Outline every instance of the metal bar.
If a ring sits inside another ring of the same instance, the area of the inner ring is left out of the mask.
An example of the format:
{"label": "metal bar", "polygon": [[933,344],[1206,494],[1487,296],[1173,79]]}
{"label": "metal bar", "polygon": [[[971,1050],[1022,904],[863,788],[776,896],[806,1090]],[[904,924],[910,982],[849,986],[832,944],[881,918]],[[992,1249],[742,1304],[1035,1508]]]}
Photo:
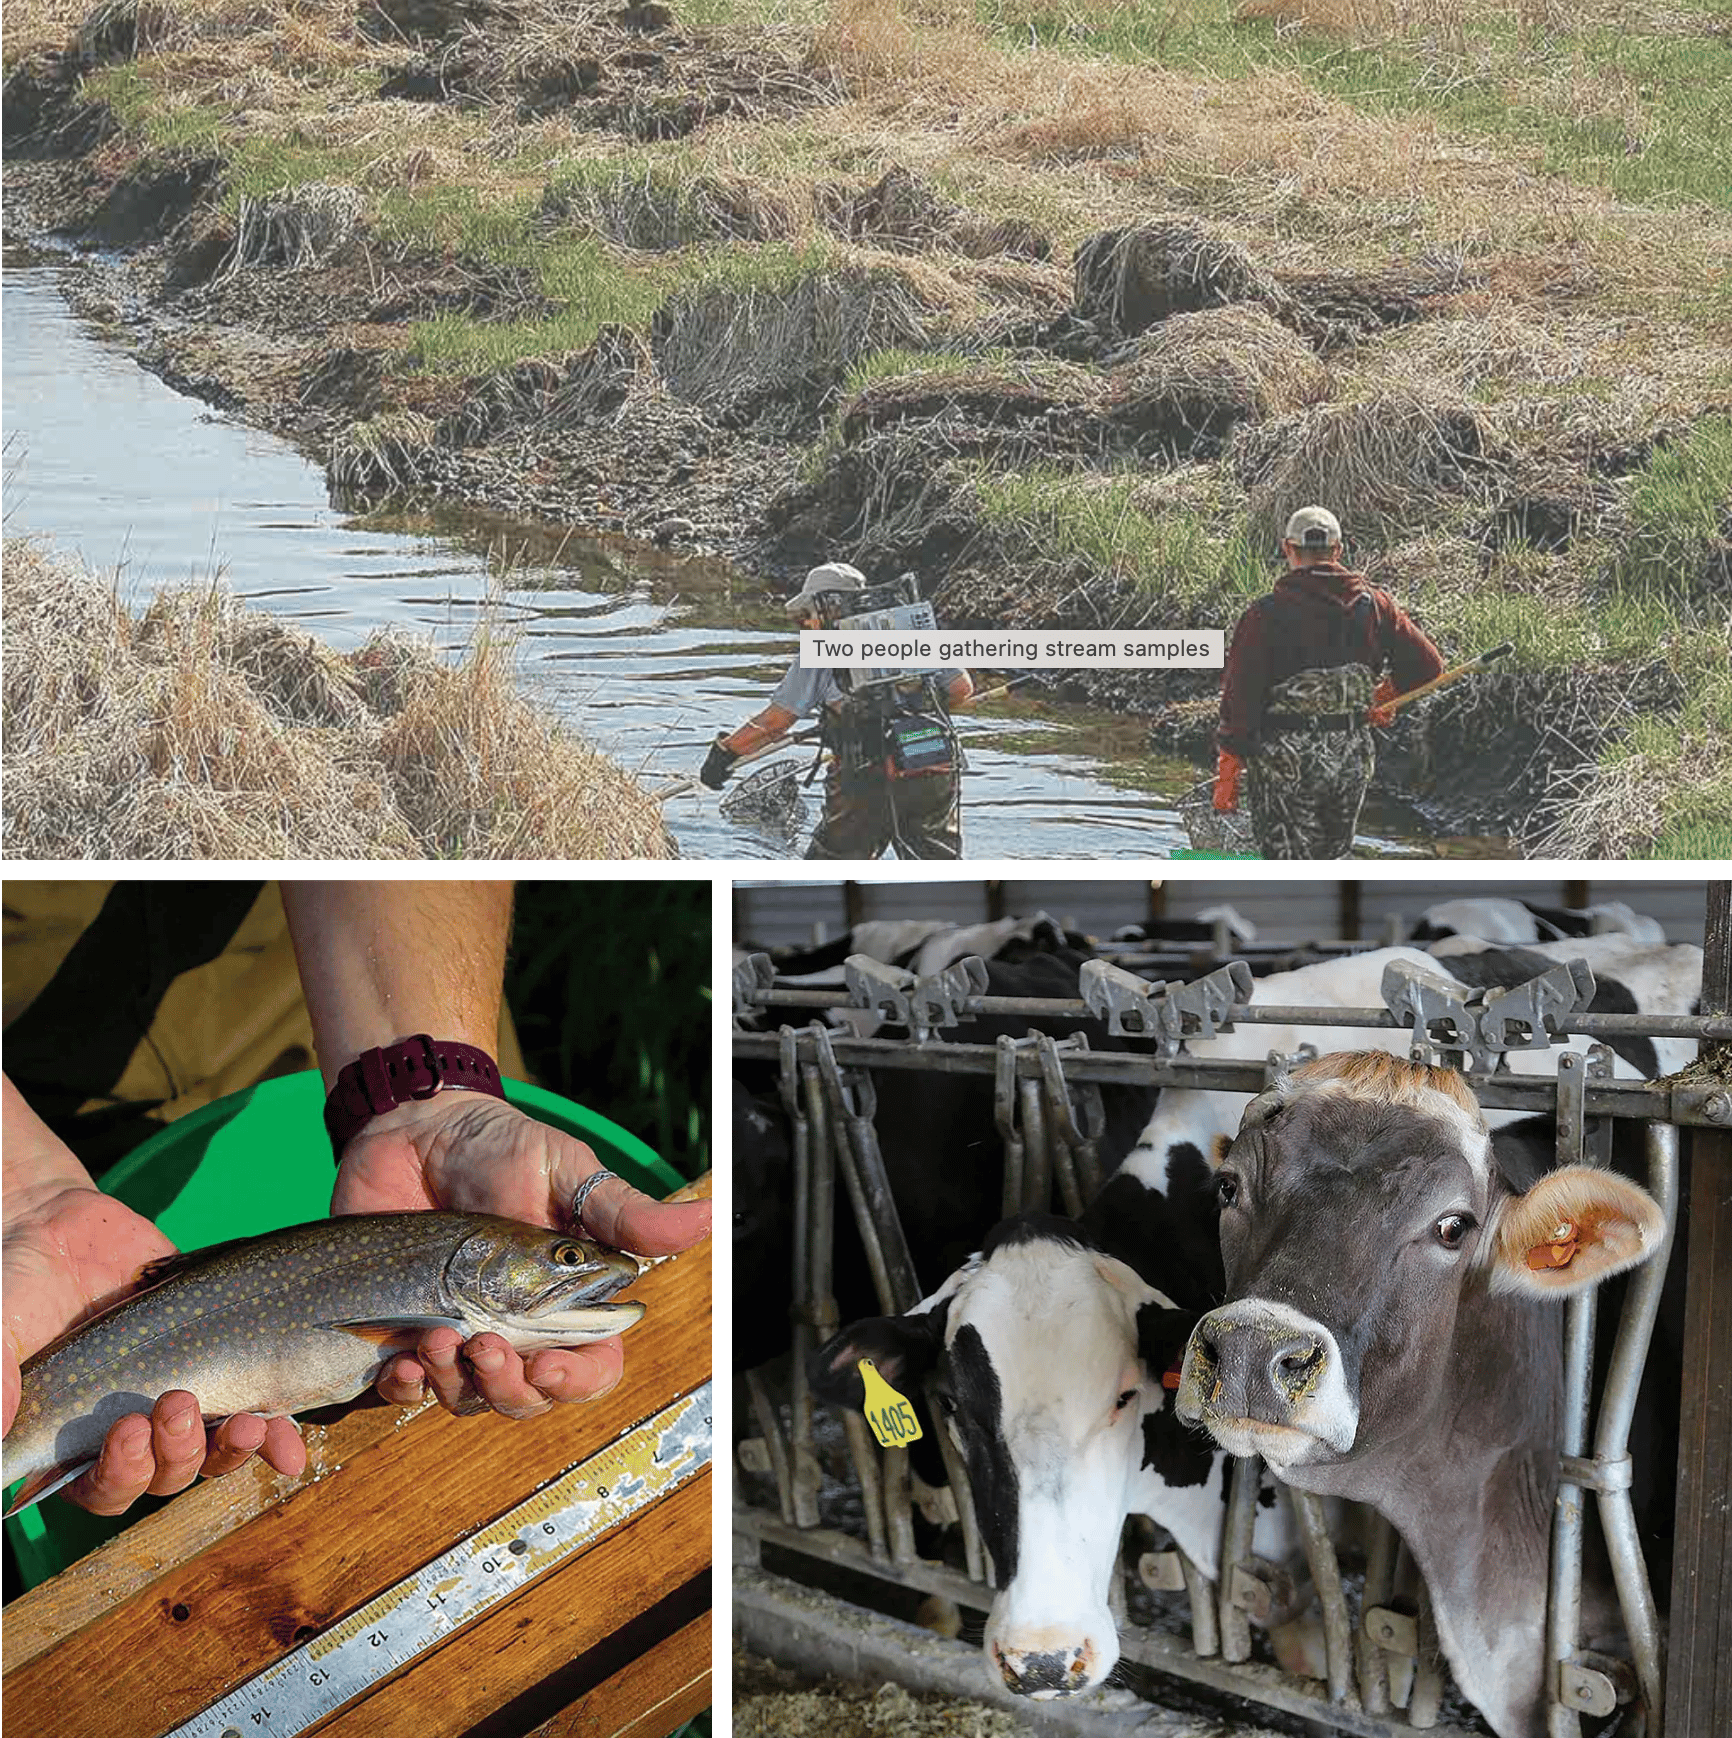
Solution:
{"label": "metal bar", "polygon": [[[1561,1668],[1578,1650],[1580,1626],[1584,1495],[1580,1485],[1560,1476],[1555,1502],[1546,1637],[1545,1695],[1549,1738],[1580,1738],[1580,1715],[1561,1700]],[[1565,1304],[1565,1354],[1561,1452],[1567,1456],[1581,1456],[1586,1441],[1594,1322],[1594,1293],[1591,1289],[1572,1295]]]}
{"label": "metal bar", "polygon": [[784,1520],[791,1524],[794,1520],[793,1485],[788,1450],[782,1435],[776,1411],[758,1370],[746,1371],[746,1381],[751,1409],[761,1435],[765,1442],[777,1488],[780,1511]]}
{"label": "metal bar", "polygon": [[1085,1142],[1073,1112],[1057,1041],[1050,1033],[1036,1035],[1036,1048],[1040,1061],[1046,1124],[1049,1134],[1051,1160],[1059,1189],[1063,1212],[1073,1218],[1079,1217],[1086,1201],[1081,1183],[1077,1149]]}
{"label": "metal bar", "polygon": [[1421,1575],[1418,1590],[1418,1621],[1419,1649],[1407,1710],[1409,1723],[1413,1728],[1428,1729],[1437,1726],[1443,1694],[1442,1656],[1429,1591]]}
{"label": "metal bar", "polygon": [[888,1563],[890,1555],[884,1509],[883,1493],[876,1450],[863,1417],[851,1409],[841,1413],[850,1457],[859,1483],[871,1555],[876,1560]]}
{"label": "metal bar", "polygon": [[1391,1705],[1389,1678],[1384,1650],[1365,1633],[1364,1615],[1376,1607],[1386,1606],[1392,1597],[1397,1538],[1393,1525],[1380,1514],[1367,1509],[1370,1534],[1361,1602],[1362,1619],[1358,1641],[1360,1702],[1369,1713],[1387,1712]]}
{"label": "metal bar", "polygon": [[[1629,1036],[1668,1037],[1706,1041],[1732,1041],[1732,1016],[1573,1013],[1555,1027],[1554,1036],[1618,1037]],[[1385,1008],[1322,1008],[1297,1005],[1234,1003],[1227,1012],[1232,1024],[1321,1025],[1380,1030],[1399,1030],[1405,1025]],[[982,995],[963,998],[958,1005],[965,1016],[986,1014],[1085,1019],[1094,1017],[1082,999]],[[773,989],[746,992],[744,999],[760,1006],[811,1009],[847,1008],[853,1005],[845,991]],[[1447,971],[1446,958],[1437,964]]]}
{"label": "metal bar", "polygon": [[883,1500],[889,1549],[892,1561],[900,1564],[912,1561],[916,1555],[914,1536],[909,1454],[905,1446],[882,1449]]}
{"label": "metal bar", "polygon": [[[1089,1052],[1062,1057],[1066,1079],[1140,1089],[1158,1086],[1253,1095],[1263,1087],[1263,1062],[1182,1056],[1167,1064],[1133,1052]],[[1621,1080],[1587,1084],[1584,1107],[1588,1115],[1629,1117],[1711,1128],[1732,1127],[1732,1092],[1709,1085],[1669,1086],[1641,1081]],[[996,1047],[942,1043],[918,1045],[875,1039],[833,1039],[839,1063],[955,1074],[992,1073],[1000,1066]],[[1552,1076],[1469,1073],[1462,1077],[1485,1108],[1551,1115],[1556,1111],[1555,1084]],[[775,1058],[777,1035],[742,1033],[734,1038],[734,1054],[742,1058]],[[1040,1064],[1032,1052],[1018,1052],[1013,1062],[1017,1077],[1037,1077]]]}
{"label": "metal bar", "polygon": [[1192,1617],[1192,1646],[1198,1657],[1207,1658],[1219,1654],[1221,1645],[1215,1587],[1202,1573],[1189,1556],[1179,1549],[1179,1557]]}
{"label": "metal bar", "polygon": [[1025,1156],[1023,1139],[1017,1118],[1017,1092],[1016,1085],[1017,1051],[1015,1040],[1003,1034],[998,1040],[993,1056],[995,1079],[995,1119],[1004,1147],[1004,1179],[1000,1217],[1008,1218],[1022,1210],[1023,1179]]}
{"label": "metal bar", "polygon": [[1233,1599],[1234,1568],[1250,1557],[1262,1463],[1257,1456],[1234,1460],[1223,1531],[1219,1587],[1220,1631],[1222,1658],[1230,1663],[1248,1660],[1251,1651],[1249,1620]]}
{"label": "metal bar", "polygon": [[781,1068],[779,1088],[791,1125],[794,1180],[793,1312],[790,1427],[791,1477],[794,1522],[801,1527],[817,1527],[819,1519],[817,1496],[823,1482],[814,1436],[814,1405],[809,1376],[811,1357],[816,1348],[813,1326],[814,1302],[812,1275],[813,1222],[812,1201],[814,1165],[810,1124],[805,1110],[804,1086],[798,1061],[797,1034],[785,1027],[777,1036]]}
{"label": "metal bar", "polygon": [[1328,1689],[1331,1703],[1345,1703],[1351,1693],[1353,1672],[1353,1630],[1346,1603],[1336,1551],[1329,1532],[1321,1498],[1289,1486],[1288,1492],[1300,1525],[1304,1545],[1324,1623]]}
{"label": "metal bar", "polygon": [[1052,1166],[1047,1144],[1047,1134],[1040,1079],[1020,1077],[1018,1083],[1024,1151],[1022,1210],[1044,1212],[1051,1208]]}
{"label": "metal bar", "polygon": [[[1594,1440],[1595,1461],[1628,1465],[1628,1439],[1645,1362],[1658,1312],[1675,1232],[1678,1198],[1678,1130],[1670,1125],[1650,1123],[1645,1131],[1649,1190],[1665,1214],[1666,1230],[1662,1244],[1631,1278],[1603,1391]],[[1664,1724],[1661,1638],[1658,1615],[1638,1536],[1629,1489],[1597,1490],[1598,1507],[1625,1626],[1647,1716],[1647,1738],[1662,1738]]]}

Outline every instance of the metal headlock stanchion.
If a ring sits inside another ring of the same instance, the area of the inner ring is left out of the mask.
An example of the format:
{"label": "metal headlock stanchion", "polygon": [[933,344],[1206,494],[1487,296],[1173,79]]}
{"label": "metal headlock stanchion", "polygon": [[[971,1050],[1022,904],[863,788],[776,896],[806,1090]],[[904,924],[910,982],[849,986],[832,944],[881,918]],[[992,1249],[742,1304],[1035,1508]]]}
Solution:
{"label": "metal headlock stanchion", "polygon": [[[1548,1738],[1580,1738],[1580,1719],[1639,1700],[1646,1738],[1663,1738],[1661,1630],[1633,1515],[1628,1437],[1664,1280],[1678,1204],[1678,1127],[1725,1125],[1729,1095],[1715,1084],[1615,1080],[1607,1040],[1621,1036],[1732,1041],[1732,1017],[1589,1014],[1594,982],[1579,962],[1554,967],[1528,984],[1478,995],[1411,963],[1387,968],[1382,1009],[1252,1007],[1248,971],[1235,962],[1192,984],[1152,984],[1102,960],[1083,966],[1077,999],[990,996],[983,963],[969,959],[924,978],[857,957],[848,961],[845,992],[779,990],[760,955],[734,974],[740,1011],[867,1009],[910,1030],[912,1039],[850,1038],[822,1025],[736,1034],[736,1055],[776,1061],[792,1134],[795,1238],[791,1429],[786,1447],[763,1384],[749,1375],[747,1392],[779,1493],[780,1515],[747,1510],[737,1523],[748,1536],[982,1606],[992,1582],[962,1458],[947,1429],[935,1430],[963,1534],[967,1576],[915,1557],[907,1449],[876,1449],[857,1414],[843,1414],[861,1494],[868,1542],[821,1528],[817,1500],[821,1476],[807,1366],[813,1351],[839,1327],[833,1290],[835,1179],[840,1172],[882,1308],[900,1314],[921,1296],[876,1134],[876,1069],[990,1075],[1004,1159],[1003,1210],[1080,1210],[1101,1183],[1102,1089],[1167,1087],[1251,1094],[1306,1056],[1234,1060],[1189,1054],[1185,1043],[1244,1023],[1412,1031],[1412,1057],[1456,1065],[1484,1108],[1555,1116],[1558,1164],[1608,1164],[1614,1119],[1642,1120],[1650,1192],[1665,1214],[1666,1242],[1629,1280],[1596,1421],[1590,1416],[1595,1293],[1579,1293],[1564,1304],[1565,1400],[1547,1615]],[[1444,1688],[1430,1599],[1392,1525],[1372,1516],[1356,1629],[1321,1499],[1289,1489],[1324,1627],[1327,1699],[1253,1660],[1251,1625],[1284,1608],[1283,1576],[1251,1554],[1262,1463],[1235,1461],[1225,1510],[1218,1587],[1178,1550],[1143,1552],[1124,1567],[1154,1590],[1186,1591],[1192,1618],[1190,1643],[1128,1625],[1124,1656],[1358,1733],[1385,1735],[1437,1726]],[[1629,1664],[1583,1651],[1580,1638],[1584,1496],[1594,1492],[1632,1657]],[[938,1036],[977,1013],[1101,1019],[1111,1034],[1146,1040],[1145,1050],[1092,1051],[1085,1038],[1001,1037],[991,1047]],[[1506,1053],[1549,1049],[1573,1036],[1592,1040],[1585,1053],[1561,1052],[1556,1075],[1510,1073]]]}

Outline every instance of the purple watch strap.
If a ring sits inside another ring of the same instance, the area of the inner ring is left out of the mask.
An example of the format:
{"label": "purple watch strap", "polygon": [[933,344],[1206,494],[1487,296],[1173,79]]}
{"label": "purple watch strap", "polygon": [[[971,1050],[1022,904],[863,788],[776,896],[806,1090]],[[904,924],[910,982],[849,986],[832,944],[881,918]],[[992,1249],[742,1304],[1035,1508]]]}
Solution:
{"label": "purple watch strap", "polygon": [[429,1097],[446,1087],[477,1092],[503,1099],[505,1095],[495,1059],[477,1047],[418,1034],[392,1046],[371,1049],[343,1068],[325,1104],[325,1124],[339,1158],[346,1143],[372,1118],[402,1103]]}

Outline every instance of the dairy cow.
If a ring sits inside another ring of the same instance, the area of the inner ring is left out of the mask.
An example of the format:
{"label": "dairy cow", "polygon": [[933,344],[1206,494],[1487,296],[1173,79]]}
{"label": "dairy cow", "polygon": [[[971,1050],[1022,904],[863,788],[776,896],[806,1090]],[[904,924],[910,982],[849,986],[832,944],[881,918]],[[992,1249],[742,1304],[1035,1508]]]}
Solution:
{"label": "dairy cow", "polygon": [[[967,1463],[977,1518],[997,1583],[983,1642],[993,1668],[1010,1690],[1041,1700],[1070,1695],[1099,1685],[1116,1665],[1119,1647],[1109,1596],[1124,1520],[1139,1513],[1162,1524],[1207,1577],[1217,1578],[1228,1457],[1177,1420],[1162,1374],[1176,1366],[1196,1317],[1102,1249],[1092,1225],[1026,1213],[999,1224],[976,1254],[912,1312],[855,1323],[819,1351],[813,1370],[819,1393],[857,1409],[864,1403],[858,1360],[868,1357],[897,1390],[916,1398],[928,1375],[935,1375],[941,1413]],[[1272,1561],[1290,1556],[1297,1536],[1285,1503],[1259,1510],[1253,1549]],[[1195,1286],[1219,1292],[1205,1272]],[[1213,1204],[1199,1203],[1212,1231]]]}
{"label": "dairy cow", "polygon": [[[860,1404],[856,1357],[888,1355],[914,1387],[923,1371],[937,1367],[953,1402],[949,1422],[973,1472],[977,1517],[1002,1569],[987,1639],[1000,1674],[1011,1688],[1048,1695],[1088,1689],[1110,1672],[1118,1648],[1106,1600],[1119,1524],[1126,1513],[1146,1513],[1168,1526],[1192,1557],[1212,1566],[1220,1518],[1220,1463],[1188,1451],[1167,1407],[1162,1378],[1175,1376],[1188,1326],[1221,1301],[1224,1284],[1213,1195],[1213,1170],[1252,1095],[1164,1091],[1136,1146],[1078,1223],[1011,1221],[910,1315],[855,1324],[819,1356],[818,1386],[841,1403]],[[1599,938],[1558,948],[1490,951],[1457,963],[1470,986],[1520,983],[1544,971],[1558,955],[1588,956],[1600,975],[1597,1008],[1686,1012],[1700,991],[1700,949],[1634,949],[1626,938]],[[1384,967],[1394,958],[1442,971],[1417,949],[1395,949],[1330,961],[1257,982],[1254,1003],[1351,1007],[1378,1005]],[[1345,1029],[1242,1026],[1190,1047],[1200,1055],[1251,1056],[1338,1044]],[[1498,1113],[1500,1147],[1527,1178],[1546,1169],[1550,1130],[1514,1113]],[[1647,1075],[1683,1064],[1695,1047],[1680,1041],[1620,1040],[1619,1073]],[[1354,1033],[1355,1041],[1406,1052],[1409,1034],[1393,1030]],[[1556,1049],[1511,1055],[1518,1071],[1554,1072]],[[1124,1416],[1140,1407],[1141,1454],[1127,1461]],[[1127,1312],[1128,1274],[1161,1294]],[[993,1141],[984,1104],[975,1112],[977,1141]],[[1260,1554],[1275,1555],[1276,1543],[1259,1539]]]}
{"label": "dairy cow", "polygon": [[1580,909],[1553,908],[1508,898],[1467,898],[1436,903],[1423,911],[1408,940],[1419,946],[1454,938],[1473,938],[1494,944],[1519,945],[1604,934],[1617,934],[1646,945],[1665,945],[1664,928],[1654,919],[1637,914],[1623,902],[1608,902]]}
{"label": "dairy cow", "polygon": [[[1201,1318],[1187,1348],[1177,1407],[1235,1455],[1259,1454],[1293,1486],[1375,1505],[1402,1533],[1429,1587],[1440,1640],[1458,1684],[1502,1738],[1539,1738],[1546,1729],[1543,1682],[1547,1560],[1563,1405],[1561,1297],[1647,1258],[1663,1237],[1663,1215],[1642,1189],[1611,1172],[1575,1167],[1551,1172],[1520,1193],[1499,1172],[1485,1118],[1459,1075],[1372,1052],[1345,1052],[1303,1065],[1252,1102],[1216,1176],[1227,1301]],[[1612,1622],[1601,1588],[1589,1587],[1588,1624]]]}

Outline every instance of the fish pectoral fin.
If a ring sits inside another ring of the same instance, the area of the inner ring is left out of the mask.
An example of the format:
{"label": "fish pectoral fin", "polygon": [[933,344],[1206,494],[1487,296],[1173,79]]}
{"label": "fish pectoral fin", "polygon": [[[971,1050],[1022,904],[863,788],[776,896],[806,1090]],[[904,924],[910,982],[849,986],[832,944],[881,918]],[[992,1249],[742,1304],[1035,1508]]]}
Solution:
{"label": "fish pectoral fin", "polygon": [[96,1464],[96,1457],[52,1465],[26,1478],[4,1511],[4,1518],[8,1518],[74,1481]]}
{"label": "fish pectoral fin", "polygon": [[466,1324],[454,1318],[434,1316],[402,1316],[383,1319],[360,1319],[328,1321],[317,1324],[323,1328],[347,1333],[381,1347],[401,1351],[413,1350],[427,1332],[438,1327],[451,1327],[465,1338],[469,1337]]}

